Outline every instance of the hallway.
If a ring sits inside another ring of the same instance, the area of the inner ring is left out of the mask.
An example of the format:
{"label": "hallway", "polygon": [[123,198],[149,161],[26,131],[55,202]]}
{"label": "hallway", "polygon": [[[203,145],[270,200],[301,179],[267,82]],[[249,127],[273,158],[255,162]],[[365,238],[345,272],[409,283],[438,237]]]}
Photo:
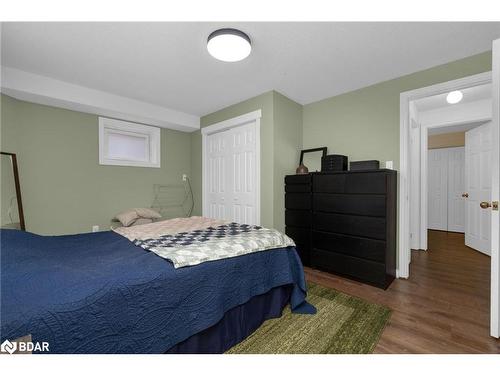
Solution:
{"label": "hallway", "polygon": [[396,279],[386,291],[320,271],[306,268],[306,276],[309,280],[370,301],[386,305],[393,310],[390,320],[376,348],[374,353],[500,353],[500,341],[489,336],[490,263],[490,257],[464,246],[464,234],[436,231],[429,231],[428,235],[429,251],[412,251],[412,259],[409,279]]}

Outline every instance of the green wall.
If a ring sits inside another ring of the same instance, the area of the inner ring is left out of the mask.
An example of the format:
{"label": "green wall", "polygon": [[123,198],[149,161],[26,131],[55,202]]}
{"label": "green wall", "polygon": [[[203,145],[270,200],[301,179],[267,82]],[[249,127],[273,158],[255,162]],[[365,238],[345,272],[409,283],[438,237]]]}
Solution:
{"label": "green wall", "polygon": [[[301,126],[302,120],[302,106],[274,91],[271,91],[208,115],[201,118],[201,128],[250,112],[260,109],[262,110],[261,126],[261,223],[265,226],[284,230],[284,200],[283,179],[284,175],[293,172],[297,164],[302,134]],[[201,134],[199,131],[191,134],[193,155],[192,159],[193,185],[195,189],[196,214],[201,214],[202,209],[201,202]]]}
{"label": "green wall", "polygon": [[[153,200],[153,184],[181,183],[182,173],[191,174],[191,149],[190,134],[171,130],[161,129],[161,168],[124,167],[120,166],[102,166],[98,164],[98,116],[35,104],[17,100],[2,94],[2,130],[1,145],[2,151],[17,152],[23,201],[27,230],[41,234],[65,234],[91,231],[92,225],[99,225],[102,230],[109,229],[110,219],[121,210],[134,207],[150,207]],[[172,216],[177,216],[181,214],[172,211]]]}
{"label": "green wall", "polygon": [[[394,161],[394,169],[399,170],[400,93],[484,72],[491,70],[491,51],[401,77],[303,106],[303,148],[309,148],[327,146],[330,153],[347,155],[350,161],[361,160],[379,160],[382,168],[388,160]],[[319,169],[318,164],[309,163],[309,170]]]}
{"label": "green wall", "polygon": [[274,106],[274,183],[273,187],[274,193],[273,209],[274,213],[273,227],[283,232],[285,228],[284,207],[284,177],[288,174],[294,174],[298,165],[300,152],[302,148],[302,106],[279,93],[274,92],[273,100]]}
{"label": "green wall", "polygon": [[[350,161],[373,159],[380,160],[383,167],[384,161],[393,160],[395,169],[399,169],[399,117],[400,93],[411,90],[491,70],[491,51],[477,55],[367,87],[303,106],[303,148],[309,148],[327,146],[330,153],[348,155]],[[307,165],[311,171],[317,169],[317,165]]]}

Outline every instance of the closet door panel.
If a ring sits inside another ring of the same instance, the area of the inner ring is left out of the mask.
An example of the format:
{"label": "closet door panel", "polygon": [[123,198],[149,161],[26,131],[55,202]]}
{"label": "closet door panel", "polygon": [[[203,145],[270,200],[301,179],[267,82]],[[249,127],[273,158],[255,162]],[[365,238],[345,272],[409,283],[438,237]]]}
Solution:
{"label": "closet door panel", "polygon": [[465,227],[465,201],[461,194],[465,192],[465,151],[464,147],[448,148],[448,227],[448,231],[464,233]]}
{"label": "closet door panel", "polygon": [[448,229],[448,191],[447,187],[448,183],[447,173],[448,167],[448,154],[446,149],[433,149],[428,151],[428,177],[427,181],[428,189],[428,229],[447,231]]}
{"label": "closet door panel", "polygon": [[228,213],[227,184],[227,175],[228,171],[227,164],[227,156],[228,150],[227,135],[223,133],[216,133],[207,138],[208,155],[207,159],[208,177],[208,216],[213,218],[222,219],[227,219]]}

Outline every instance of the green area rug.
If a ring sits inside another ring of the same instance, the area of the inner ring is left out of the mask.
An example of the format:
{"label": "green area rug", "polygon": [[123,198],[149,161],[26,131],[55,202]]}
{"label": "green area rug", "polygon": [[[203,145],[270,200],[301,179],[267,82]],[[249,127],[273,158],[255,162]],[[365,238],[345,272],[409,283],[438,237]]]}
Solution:
{"label": "green area rug", "polygon": [[232,354],[324,354],[347,353],[372,353],[391,314],[390,309],[384,306],[371,303],[313,283],[308,283],[308,293],[307,300],[317,308],[317,313],[313,315],[292,314],[289,307],[285,308],[282,317],[266,321],[260,328],[245,340],[225,353]]}

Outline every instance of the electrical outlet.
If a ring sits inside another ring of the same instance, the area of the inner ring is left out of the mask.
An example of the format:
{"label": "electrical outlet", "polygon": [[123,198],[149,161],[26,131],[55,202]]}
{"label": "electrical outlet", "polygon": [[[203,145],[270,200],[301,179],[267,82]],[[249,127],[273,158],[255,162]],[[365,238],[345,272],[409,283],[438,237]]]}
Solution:
{"label": "electrical outlet", "polygon": [[98,232],[99,230],[99,225],[93,225],[92,228],[92,232]]}
{"label": "electrical outlet", "polygon": [[182,181],[186,181],[187,180],[187,176],[188,175],[184,174],[182,176]]}
{"label": "electrical outlet", "polygon": [[388,169],[393,169],[393,161],[386,161],[385,164],[385,168]]}

